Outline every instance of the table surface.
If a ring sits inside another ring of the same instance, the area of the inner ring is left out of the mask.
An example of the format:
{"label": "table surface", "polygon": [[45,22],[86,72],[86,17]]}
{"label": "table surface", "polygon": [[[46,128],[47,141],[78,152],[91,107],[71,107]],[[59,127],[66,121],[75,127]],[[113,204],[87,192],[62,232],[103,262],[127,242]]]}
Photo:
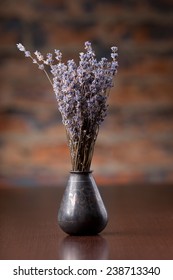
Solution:
{"label": "table surface", "polygon": [[133,186],[110,186],[99,188],[101,194],[109,215],[109,221],[107,226],[100,235],[94,236],[70,236],[65,234],[59,227],[57,223],[57,214],[64,188],[48,187],[40,188],[36,187],[10,188],[0,188],[0,259],[8,260],[22,259],[27,260],[32,259],[49,260],[62,259],[60,260],[81,259],[110,259],[114,260],[133,259],[138,260],[147,259],[173,259],[173,186],[169,185],[135,185]]}

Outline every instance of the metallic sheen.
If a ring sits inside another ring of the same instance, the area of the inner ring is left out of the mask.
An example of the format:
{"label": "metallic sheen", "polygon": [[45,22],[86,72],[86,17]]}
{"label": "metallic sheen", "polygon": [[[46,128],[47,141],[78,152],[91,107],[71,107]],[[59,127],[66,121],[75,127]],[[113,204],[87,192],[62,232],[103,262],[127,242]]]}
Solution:
{"label": "metallic sheen", "polygon": [[67,186],[64,193],[58,214],[58,223],[62,230],[68,234],[73,235],[93,235],[97,234],[103,230],[107,224],[108,218],[107,212],[104,205],[96,184],[91,172],[74,172],[76,171],[70,173],[70,175]]}

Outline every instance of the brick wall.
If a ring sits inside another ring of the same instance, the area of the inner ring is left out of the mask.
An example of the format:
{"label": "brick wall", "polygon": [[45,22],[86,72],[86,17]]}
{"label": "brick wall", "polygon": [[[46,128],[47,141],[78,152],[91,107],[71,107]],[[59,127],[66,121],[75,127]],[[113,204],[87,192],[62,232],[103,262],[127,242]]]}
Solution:
{"label": "brick wall", "polygon": [[64,55],[64,59],[77,58],[78,54],[83,48],[83,42],[90,39],[98,56],[109,56],[109,50],[112,45],[117,45],[119,49],[119,71],[109,101],[110,105],[108,115],[100,130],[96,145],[92,166],[98,184],[119,184],[153,182],[173,182],[173,84],[172,80],[173,60],[173,40],[172,35],[173,9],[172,0],[143,0],[139,1],[131,0],[127,1],[113,0],[72,0],[36,0],[24,1],[2,0],[1,4],[0,17],[0,55],[1,59],[0,72],[0,181],[4,186],[15,185],[54,185],[63,184],[70,169],[70,159],[64,131],[52,88],[41,72],[17,50],[15,44],[21,42],[31,50],[39,49],[42,53],[46,53],[56,48],[61,49]]}

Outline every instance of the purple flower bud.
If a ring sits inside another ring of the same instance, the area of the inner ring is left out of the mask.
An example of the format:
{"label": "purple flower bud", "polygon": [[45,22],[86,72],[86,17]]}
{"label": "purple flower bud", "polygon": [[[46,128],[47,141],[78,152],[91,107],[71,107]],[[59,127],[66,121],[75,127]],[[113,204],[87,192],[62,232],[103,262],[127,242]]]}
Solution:
{"label": "purple flower bud", "polygon": [[31,55],[30,51],[25,51],[25,55],[26,57],[30,57]]}
{"label": "purple flower bud", "polygon": [[19,44],[16,44],[18,49],[21,51],[25,52],[25,48],[21,43],[17,43]]}
{"label": "purple flower bud", "polygon": [[41,64],[37,67],[41,70],[44,70],[44,66],[45,65]]}
{"label": "purple flower bud", "polygon": [[114,47],[111,47],[112,52],[114,52],[118,51],[118,48],[116,46],[112,46]]}
{"label": "purple flower bud", "polygon": [[55,48],[55,52],[56,56],[55,58],[59,61],[61,61],[62,57],[62,52],[61,54],[60,50],[56,50]]}
{"label": "purple flower bud", "polygon": [[116,53],[111,53],[111,57],[115,60],[118,56],[118,54]]}
{"label": "purple flower bud", "polygon": [[91,43],[88,41],[86,41],[85,44],[85,49],[87,49],[91,48]]}

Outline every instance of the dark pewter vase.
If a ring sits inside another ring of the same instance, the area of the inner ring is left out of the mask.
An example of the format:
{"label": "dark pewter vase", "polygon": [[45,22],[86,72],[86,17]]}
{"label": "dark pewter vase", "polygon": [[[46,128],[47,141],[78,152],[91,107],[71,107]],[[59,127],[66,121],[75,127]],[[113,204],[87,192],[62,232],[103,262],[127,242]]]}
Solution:
{"label": "dark pewter vase", "polygon": [[107,223],[108,219],[107,212],[104,205],[96,184],[92,175],[92,172],[78,172],[72,171],[70,174],[69,180],[62,199],[58,214],[58,221],[59,225],[64,232],[71,235],[95,235],[101,232],[105,227]]}

